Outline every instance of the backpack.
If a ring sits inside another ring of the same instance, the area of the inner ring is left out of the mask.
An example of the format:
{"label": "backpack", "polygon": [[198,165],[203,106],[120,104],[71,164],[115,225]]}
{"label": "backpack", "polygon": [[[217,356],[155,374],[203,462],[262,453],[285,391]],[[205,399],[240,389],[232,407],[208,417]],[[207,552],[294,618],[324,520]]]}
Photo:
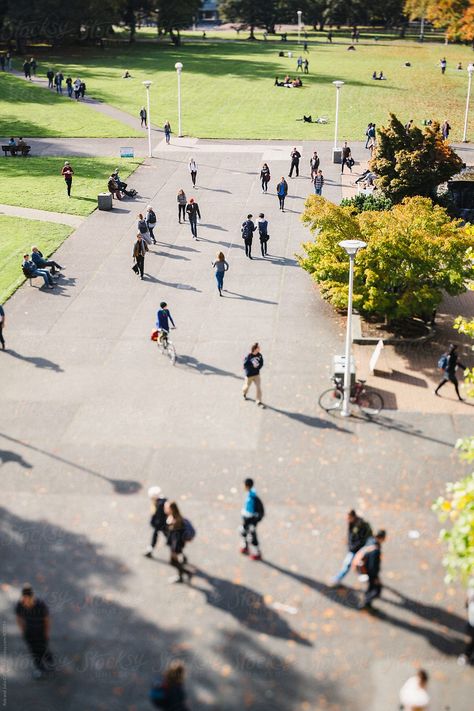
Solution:
{"label": "backpack", "polygon": [[25,266],[22,266],[22,270],[25,277],[27,278],[31,278],[33,273],[33,271]]}
{"label": "backpack", "polygon": [[442,371],[446,370],[448,363],[448,358],[446,354],[443,354],[439,359],[437,364],[439,369],[444,370]]}
{"label": "backpack", "polygon": [[251,237],[253,233],[248,223],[248,221],[247,221],[243,223],[242,228],[242,237],[243,239],[247,239]]}
{"label": "backpack", "polygon": [[145,220],[144,219],[138,221],[138,228],[140,233],[143,234],[147,234],[148,232],[148,227]]}
{"label": "backpack", "polygon": [[263,503],[261,499],[257,496],[254,497],[255,516],[259,522],[263,519],[265,515],[265,511]]}
{"label": "backpack", "polygon": [[163,681],[160,679],[153,683],[149,694],[149,698],[153,706],[157,708],[166,708],[168,701],[168,693],[167,689],[164,685]]}
{"label": "backpack", "polygon": [[183,519],[184,525],[184,540],[188,543],[192,541],[195,537],[196,535],[196,531],[192,524],[187,518]]}

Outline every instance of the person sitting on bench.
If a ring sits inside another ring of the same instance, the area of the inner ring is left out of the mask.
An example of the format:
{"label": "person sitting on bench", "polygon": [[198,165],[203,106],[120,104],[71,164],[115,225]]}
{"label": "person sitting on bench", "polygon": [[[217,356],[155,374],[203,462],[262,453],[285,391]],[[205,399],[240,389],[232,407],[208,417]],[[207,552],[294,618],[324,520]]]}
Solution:
{"label": "person sitting on bench", "polygon": [[44,281],[44,285],[52,289],[54,286],[53,280],[50,273],[44,269],[38,269],[35,263],[31,260],[29,254],[24,254],[24,260],[22,266],[23,273],[25,277],[30,279],[35,278],[41,276]]}
{"label": "person sitting on bench", "polygon": [[127,183],[123,182],[120,178],[118,171],[118,169],[116,169],[116,170],[112,175],[116,182],[120,191],[129,197],[134,197],[136,193],[135,191],[128,191],[127,188]]}
{"label": "person sitting on bench", "polygon": [[108,189],[114,198],[121,200],[123,196],[122,195],[117,182],[114,174],[111,174],[108,181]]}
{"label": "person sitting on bench", "polygon": [[46,260],[41,252],[36,246],[32,246],[31,260],[33,261],[37,268],[44,269],[47,267],[50,267],[52,276],[56,275],[56,272],[64,268],[56,262],[52,260]]}

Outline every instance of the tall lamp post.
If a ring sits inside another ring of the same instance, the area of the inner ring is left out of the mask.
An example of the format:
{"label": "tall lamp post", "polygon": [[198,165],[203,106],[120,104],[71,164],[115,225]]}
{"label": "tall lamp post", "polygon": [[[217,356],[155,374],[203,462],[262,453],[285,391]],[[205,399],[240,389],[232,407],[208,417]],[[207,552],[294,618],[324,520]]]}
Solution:
{"label": "tall lamp post", "polygon": [[297,11],[298,23],[298,44],[300,44],[300,39],[302,20],[302,11],[300,10]]}
{"label": "tall lamp post", "polygon": [[336,89],[336,102],[335,125],[334,141],[333,152],[333,163],[340,163],[341,161],[340,151],[338,151],[337,143],[338,139],[338,133],[339,111],[339,96],[341,87],[344,85],[344,81],[340,80],[336,80],[332,82]]}
{"label": "tall lamp post", "polygon": [[181,108],[181,73],[184,65],[180,62],[175,63],[175,68],[177,72],[178,86],[178,136],[182,138]]}
{"label": "tall lamp post", "polygon": [[153,81],[147,80],[142,82],[146,89],[147,93],[147,116],[148,138],[148,153],[149,157],[152,157],[152,152],[151,129],[150,105],[150,87]]}
{"label": "tall lamp post", "polygon": [[346,252],[349,257],[350,262],[347,322],[345,352],[344,377],[343,405],[341,413],[344,417],[350,416],[351,367],[352,331],[353,282],[354,280],[354,263],[357,252],[361,249],[367,247],[366,243],[360,240],[344,240],[338,243]]}
{"label": "tall lamp post", "polygon": [[470,99],[471,88],[472,76],[474,72],[474,64],[470,63],[467,67],[468,75],[468,88],[467,93],[465,114],[464,125],[463,138],[463,142],[467,142],[468,118]]}

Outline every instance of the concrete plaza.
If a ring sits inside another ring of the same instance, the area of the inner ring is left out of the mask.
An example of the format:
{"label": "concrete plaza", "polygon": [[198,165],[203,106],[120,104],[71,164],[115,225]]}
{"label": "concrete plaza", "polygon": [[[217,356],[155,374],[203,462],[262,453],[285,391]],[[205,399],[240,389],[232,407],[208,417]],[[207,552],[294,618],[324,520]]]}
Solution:
{"label": "concrete plaza", "polygon": [[[56,253],[66,270],[55,292],[23,286],[7,304],[7,353],[0,353],[2,378],[1,438],[3,577],[1,605],[6,639],[7,680],[3,706],[14,711],[142,711],[150,708],[147,698],[150,681],[173,656],[187,660],[190,709],[281,711],[383,711],[397,708],[398,689],[417,663],[431,672],[432,711],[472,709],[472,673],[454,662],[462,650],[465,615],[461,589],[444,585],[437,523],[430,504],[463,469],[452,449],[458,437],[473,433],[469,408],[389,410],[372,422],[356,417],[343,421],[326,416],[317,406],[319,393],[328,386],[332,356],[343,351],[344,322],[323,302],[294,257],[309,235],[299,220],[309,188],[308,163],[313,144],[303,145],[302,177],[291,180],[286,213],[279,213],[274,184],[288,172],[291,143],[216,144],[184,140],[168,147],[162,143],[131,179],[141,198],[114,204],[113,213],[94,212]],[[352,507],[388,533],[383,562],[384,595],[373,615],[356,610],[362,586],[351,573],[341,591],[326,587],[345,553],[345,512]],[[199,534],[188,550],[197,571],[191,586],[171,586],[167,552],[161,540],[154,561],[142,557],[150,536],[147,488],[157,483],[194,523]],[[32,683],[30,665],[14,621],[13,606],[26,579],[49,604],[52,617],[52,647],[60,667],[54,678]],[[244,477],[253,476],[267,511],[260,530],[264,560],[259,564],[239,556],[238,527]],[[137,280],[131,269],[137,213],[149,203],[158,210],[157,244],[146,257],[144,281]],[[266,363],[262,373],[265,411],[241,399],[242,359],[253,341],[259,340]],[[166,299],[178,327],[172,335],[179,357],[174,369],[149,339],[157,306]],[[270,221],[269,258],[261,260],[256,237],[251,262],[244,255],[239,226],[248,213],[263,211]],[[178,226],[176,192],[181,187],[198,201],[202,214],[197,243],[192,240],[188,224]],[[328,146],[321,148],[326,197],[339,202],[343,187]],[[230,263],[223,299],[218,296],[210,263],[221,249]],[[263,160],[270,164],[272,179],[270,194],[262,195],[258,176]],[[187,164],[192,154],[199,166],[197,191],[192,189]],[[360,145],[354,157],[366,158]]]}

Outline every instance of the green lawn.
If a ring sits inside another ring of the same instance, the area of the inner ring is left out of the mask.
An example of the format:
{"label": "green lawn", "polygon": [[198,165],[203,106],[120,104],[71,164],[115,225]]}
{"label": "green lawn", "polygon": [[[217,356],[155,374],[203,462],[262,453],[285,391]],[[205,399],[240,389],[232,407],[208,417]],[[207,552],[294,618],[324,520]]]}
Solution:
{"label": "green lawn", "polygon": [[[452,140],[461,139],[468,72],[456,72],[456,63],[461,60],[465,68],[472,59],[472,50],[464,46],[381,40],[362,41],[354,52],[347,51],[348,40],[331,45],[323,41],[310,47],[310,74],[301,90],[273,87],[275,75],[295,74],[297,47],[290,42],[224,42],[202,41],[186,42],[178,49],[162,43],[138,43],[134,46],[122,45],[104,51],[75,48],[69,54],[54,54],[47,62],[84,77],[91,95],[136,115],[145,98],[142,80],[151,78],[152,120],[160,126],[168,118],[176,130],[177,119],[177,84],[174,63],[179,60],[185,65],[182,78],[183,128],[186,134],[203,137],[234,138],[331,139],[333,135],[335,91],[331,83],[336,78],[346,82],[341,94],[340,136],[350,139],[362,138],[368,120],[383,124],[389,111],[395,111],[404,121],[413,118],[417,123],[426,118],[448,119],[453,127]],[[313,126],[296,121],[303,113],[329,117],[330,124]],[[374,70],[382,70],[389,80],[377,83],[370,78]],[[448,71],[442,77],[437,63],[444,54],[448,59]],[[292,59],[278,57],[278,51],[283,48],[295,52]],[[130,70],[133,78],[127,81],[121,78],[124,69]],[[403,66],[406,61],[412,62],[410,68]],[[474,128],[474,109],[470,127]],[[45,65],[40,56],[40,70]]]}
{"label": "green lawn", "polygon": [[0,203],[78,215],[88,215],[97,207],[97,193],[106,191],[108,178],[114,168],[120,167],[120,176],[124,179],[141,164],[141,160],[134,160],[103,158],[68,158],[75,172],[72,189],[72,198],[67,197],[64,178],[60,175],[65,159],[58,157],[27,157],[29,158],[3,159],[1,163],[2,184],[9,187],[3,190]]}
{"label": "green lawn", "polygon": [[[67,95],[59,96],[55,92],[49,91],[3,72],[0,76],[0,136],[7,137],[11,135],[27,137],[124,137],[143,135],[122,123],[95,111],[84,104],[69,99]],[[43,66],[43,74],[48,70]]]}
{"label": "green lawn", "polygon": [[3,267],[0,271],[0,304],[4,302],[25,280],[21,270],[21,264],[23,260],[23,253],[31,251],[31,246],[36,244],[46,257],[52,254],[72,232],[73,228],[66,225],[12,217],[0,215],[0,232],[2,236],[0,243],[0,263]]}

